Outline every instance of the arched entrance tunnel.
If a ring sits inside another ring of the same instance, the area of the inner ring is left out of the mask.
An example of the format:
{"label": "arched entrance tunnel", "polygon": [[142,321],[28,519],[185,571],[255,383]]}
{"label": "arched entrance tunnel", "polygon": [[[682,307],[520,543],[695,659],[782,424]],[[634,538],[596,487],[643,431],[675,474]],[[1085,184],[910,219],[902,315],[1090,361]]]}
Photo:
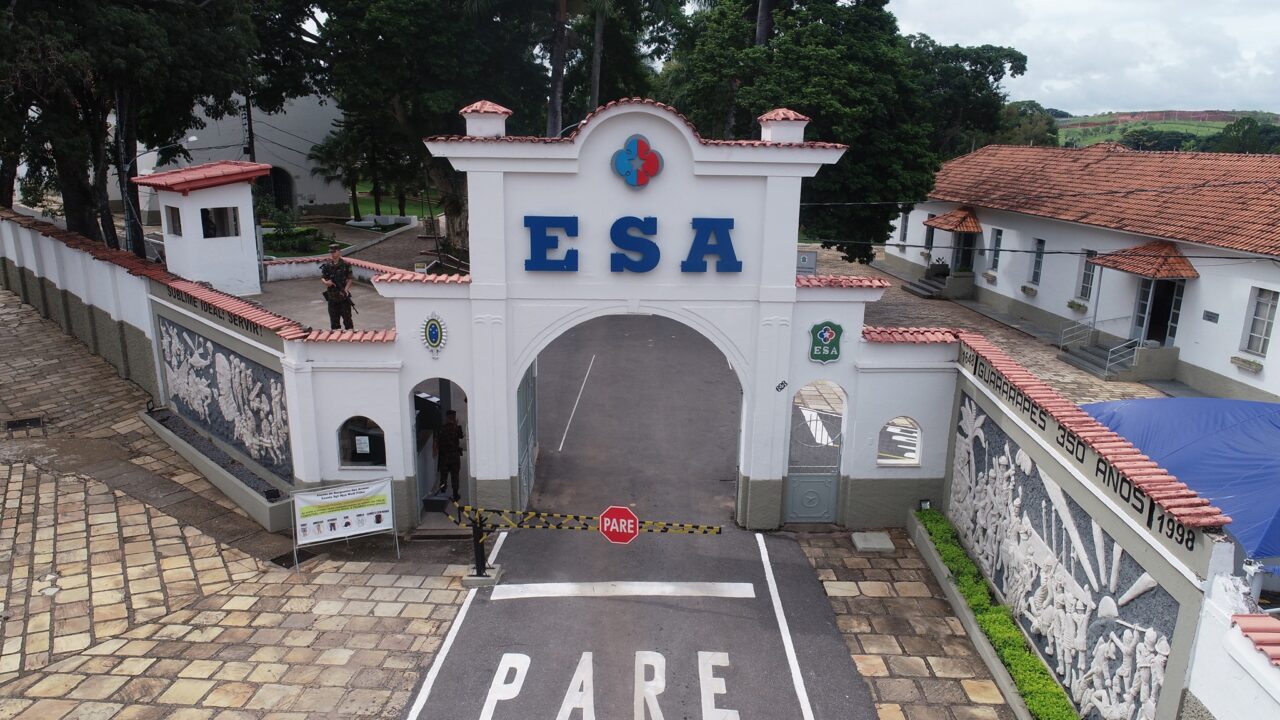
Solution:
{"label": "arched entrance tunnel", "polygon": [[737,375],[720,350],[695,330],[670,318],[651,315],[617,315],[591,319],[566,331],[539,353],[536,362],[536,428],[539,452],[529,508],[541,511],[595,514],[609,505],[628,505],[643,519],[731,525],[738,470],[742,394]]}

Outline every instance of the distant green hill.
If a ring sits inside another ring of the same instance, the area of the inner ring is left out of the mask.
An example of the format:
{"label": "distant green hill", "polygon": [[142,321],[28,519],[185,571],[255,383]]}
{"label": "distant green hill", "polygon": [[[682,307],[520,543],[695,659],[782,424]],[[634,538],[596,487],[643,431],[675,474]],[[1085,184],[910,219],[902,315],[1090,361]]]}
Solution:
{"label": "distant green hill", "polygon": [[1059,144],[1085,146],[1107,141],[1118,141],[1128,129],[1143,128],[1154,130],[1183,132],[1203,136],[1215,134],[1228,124],[1243,117],[1254,117],[1260,121],[1275,124],[1280,123],[1280,114],[1257,111],[1174,111],[1157,111],[1119,112],[1087,116],[1063,118],[1058,120]]}

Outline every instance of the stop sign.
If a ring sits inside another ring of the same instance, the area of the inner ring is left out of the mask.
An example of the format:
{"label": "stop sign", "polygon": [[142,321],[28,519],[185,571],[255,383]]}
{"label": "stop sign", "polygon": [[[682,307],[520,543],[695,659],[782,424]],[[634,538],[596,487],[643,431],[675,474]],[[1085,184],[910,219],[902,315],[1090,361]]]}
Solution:
{"label": "stop sign", "polygon": [[610,506],[601,513],[599,527],[601,534],[612,543],[619,544],[627,544],[634,540],[639,534],[639,519],[630,508],[622,506]]}

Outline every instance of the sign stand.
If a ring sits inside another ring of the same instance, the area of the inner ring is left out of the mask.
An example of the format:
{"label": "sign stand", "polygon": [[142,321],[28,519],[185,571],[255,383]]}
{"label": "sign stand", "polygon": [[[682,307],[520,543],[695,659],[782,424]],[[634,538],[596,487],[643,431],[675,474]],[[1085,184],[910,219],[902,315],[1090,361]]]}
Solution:
{"label": "sign stand", "polygon": [[293,545],[294,571],[298,572],[298,551],[300,547],[325,544],[361,537],[390,533],[393,537],[397,559],[401,557],[396,522],[392,481],[389,477],[383,479],[332,485],[319,489],[294,491],[291,495],[293,506]]}

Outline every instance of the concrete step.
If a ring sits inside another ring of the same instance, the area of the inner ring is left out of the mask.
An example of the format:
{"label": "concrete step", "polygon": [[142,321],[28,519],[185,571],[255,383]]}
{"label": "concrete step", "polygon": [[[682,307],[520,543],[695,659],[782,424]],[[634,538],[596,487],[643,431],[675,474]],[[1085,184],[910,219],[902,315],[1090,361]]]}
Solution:
{"label": "concrete step", "polygon": [[1114,380],[1118,378],[1118,373],[1130,369],[1132,363],[1126,362],[1112,364],[1111,372],[1107,370],[1107,359],[1110,348],[1097,345],[1085,345],[1083,346],[1071,346],[1058,355],[1059,359],[1105,380]]}
{"label": "concrete step", "polygon": [[945,287],[945,281],[940,281],[933,278],[922,277],[912,281],[905,282],[902,287],[907,292],[922,298],[931,299],[935,299],[940,298]]}
{"label": "concrete step", "polygon": [[1058,359],[1066,363],[1104,380],[1112,380],[1116,379],[1116,374],[1107,372],[1105,368],[1105,361],[1101,364],[1097,362],[1090,356],[1080,354],[1068,350],[1057,355]]}

